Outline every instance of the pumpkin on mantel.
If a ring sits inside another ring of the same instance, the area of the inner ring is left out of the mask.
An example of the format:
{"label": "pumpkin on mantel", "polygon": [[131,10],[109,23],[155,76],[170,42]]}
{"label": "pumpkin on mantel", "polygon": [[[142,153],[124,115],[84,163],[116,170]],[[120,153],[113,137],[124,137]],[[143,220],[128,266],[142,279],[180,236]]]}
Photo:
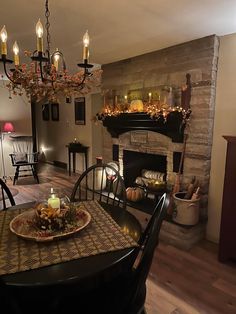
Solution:
{"label": "pumpkin on mantel", "polygon": [[143,112],[144,108],[142,100],[132,100],[130,104],[130,111],[133,112]]}
{"label": "pumpkin on mantel", "polygon": [[133,202],[137,202],[143,199],[145,195],[144,190],[138,187],[128,187],[126,190],[126,195],[128,200]]}

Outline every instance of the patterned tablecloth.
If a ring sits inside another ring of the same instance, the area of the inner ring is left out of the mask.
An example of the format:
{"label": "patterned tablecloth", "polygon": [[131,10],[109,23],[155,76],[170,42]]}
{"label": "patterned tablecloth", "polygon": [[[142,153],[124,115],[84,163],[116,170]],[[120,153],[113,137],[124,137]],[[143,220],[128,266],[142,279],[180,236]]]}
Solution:
{"label": "patterned tablecloth", "polygon": [[51,242],[40,243],[23,239],[18,237],[10,231],[9,226],[10,221],[16,216],[24,211],[23,209],[12,210],[8,210],[0,212],[0,275],[14,273],[42,267],[88,256],[137,246],[137,244],[129,235],[124,233],[119,226],[101,206],[95,201],[83,202],[84,207],[91,215],[92,219],[88,226],[82,230],[68,238],[61,240],[55,240]]}

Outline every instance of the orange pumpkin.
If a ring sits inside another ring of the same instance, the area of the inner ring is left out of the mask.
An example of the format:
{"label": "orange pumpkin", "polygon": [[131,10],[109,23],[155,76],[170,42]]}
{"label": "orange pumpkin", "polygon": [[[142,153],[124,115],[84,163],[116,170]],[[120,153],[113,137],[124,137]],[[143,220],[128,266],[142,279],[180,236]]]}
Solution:
{"label": "orange pumpkin", "polygon": [[144,197],[144,193],[143,189],[142,189],[138,187],[128,187],[126,190],[127,199],[130,201],[135,202],[137,202],[143,199]]}

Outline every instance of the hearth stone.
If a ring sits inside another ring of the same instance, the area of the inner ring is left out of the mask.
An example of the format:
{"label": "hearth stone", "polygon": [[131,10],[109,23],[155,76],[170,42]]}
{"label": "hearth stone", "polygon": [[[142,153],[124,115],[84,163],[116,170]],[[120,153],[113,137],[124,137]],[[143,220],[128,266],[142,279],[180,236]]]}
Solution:
{"label": "hearth stone", "polygon": [[[188,250],[192,248],[194,244],[205,238],[206,221],[202,221],[198,223],[198,224],[194,226],[190,226],[186,227],[164,219],[161,229],[160,234],[160,240],[166,243],[174,246],[183,250]],[[150,214],[129,206],[127,206],[127,210],[131,212],[140,222],[143,229],[143,231],[151,216]]]}
{"label": "hearth stone", "polygon": [[160,238],[163,242],[167,243],[184,250],[188,250],[192,248],[194,244],[205,238],[206,222],[201,222],[194,226],[189,227],[187,228],[171,222],[165,220],[162,225],[162,227],[160,233]]}

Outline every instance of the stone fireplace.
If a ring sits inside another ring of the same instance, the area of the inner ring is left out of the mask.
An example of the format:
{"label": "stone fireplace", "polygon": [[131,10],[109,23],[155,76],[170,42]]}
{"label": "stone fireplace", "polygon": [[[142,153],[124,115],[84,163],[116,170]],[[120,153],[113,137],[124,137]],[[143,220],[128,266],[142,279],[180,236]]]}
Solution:
{"label": "stone fireplace", "polygon": [[[113,90],[119,95],[125,95],[130,90],[152,87],[163,85],[182,86],[185,82],[186,73],[190,73],[192,82],[191,99],[191,112],[190,123],[186,131],[188,135],[185,155],[181,178],[181,188],[183,191],[194,176],[198,179],[201,191],[200,215],[201,219],[199,224],[191,228],[184,228],[171,223],[165,222],[161,233],[169,242],[186,249],[203,237],[207,219],[208,188],[210,175],[210,167],[213,127],[214,121],[215,93],[219,42],[217,36],[210,36],[133,58],[109,64],[103,66],[103,88]],[[167,133],[154,132],[144,127],[138,130],[123,130],[123,133],[111,134],[105,125],[103,129],[103,156],[105,161],[116,159],[120,162],[121,171],[124,175],[124,156],[126,151],[162,156],[166,159],[166,169],[167,181],[170,185],[174,183],[183,146],[182,141]],[[131,177],[127,184],[130,184],[133,179]]]}

